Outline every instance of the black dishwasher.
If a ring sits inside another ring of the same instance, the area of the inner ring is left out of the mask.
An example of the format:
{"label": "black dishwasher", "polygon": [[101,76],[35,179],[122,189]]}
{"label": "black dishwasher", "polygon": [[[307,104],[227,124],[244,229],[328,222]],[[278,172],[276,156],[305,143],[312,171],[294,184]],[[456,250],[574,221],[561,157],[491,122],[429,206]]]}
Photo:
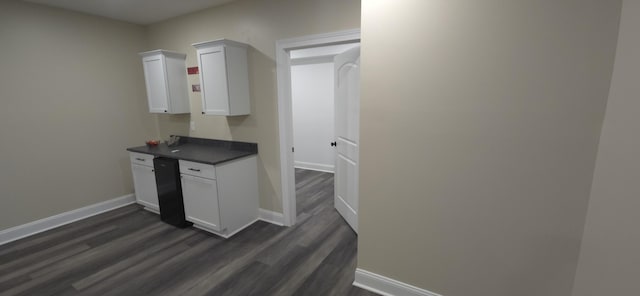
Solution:
{"label": "black dishwasher", "polygon": [[193,224],[185,220],[185,216],[178,160],[169,158],[158,157],[153,160],[160,211],[161,220],[169,224],[182,228],[187,227]]}

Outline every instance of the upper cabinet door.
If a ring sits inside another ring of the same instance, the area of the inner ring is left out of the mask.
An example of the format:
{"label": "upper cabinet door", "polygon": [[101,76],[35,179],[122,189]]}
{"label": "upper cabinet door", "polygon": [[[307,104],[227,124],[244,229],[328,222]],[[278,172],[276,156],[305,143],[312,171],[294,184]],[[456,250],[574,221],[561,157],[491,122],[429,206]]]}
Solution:
{"label": "upper cabinet door", "polygon": [[248,75],[247,52],[248,45],[230,40],[223,39],[219,40],[199,43],[193,45],[197,50],[197,55],[200,72],[200,78],[203,110],[202,114],[231,116],[238,115],[248,115],[250,112],[250,99]]}
{"label": "upper cabinet door", "polygon": [[163,113],[168,112],[169,107],[168,105],[166,77],[165,78],[164,63],[164,57],[160,55],[143,58],[143,62],[147,94],[148,98],[149,110],[152,113]]}
{"label": "upper cabinet door", "polygon": [[188,86],[185,59],[186,61],[186,54],[177,53],[164,50],[155,50],[149,52],[139,53],[143,58],[143,64],[149,108],[150,113],[164,113],[173,114],[190,113],[190,107],[188,95]]}
{"label": "upper cabinet door", "polygon": [[226,65],[225,56],[225,50],[223,45],[204,49],[198,51],[198,57],[200,69],[204,69],[200,72],[201,92],[203,97],[202,102],[203,110],[204,114],[221,115],[228,115],[229,111],[229,97]]}

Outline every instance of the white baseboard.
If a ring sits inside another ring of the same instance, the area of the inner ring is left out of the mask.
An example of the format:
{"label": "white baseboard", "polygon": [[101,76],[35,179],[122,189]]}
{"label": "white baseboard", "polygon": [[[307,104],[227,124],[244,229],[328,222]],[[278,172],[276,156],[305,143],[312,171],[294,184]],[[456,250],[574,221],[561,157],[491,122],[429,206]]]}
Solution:
{"label": "white baseboard", "polygon": [[253,220],[240,228],[233,232],[228,234],[224,234],[220,232],[213,230],[197,224],[193,224],[193,227],[196,228],[200,229],[204,231],[212,233],[221,237],[225,239],[227,239],[243,230],[259,220],[261,220],[262,219],[258,218],[254,220]]}
{"label": "white baseboard", "polygon": [[279,226],[283,226],[284,224],[284,217],[282,213],[280,213],[260,208],[259,211],[259,219],[266,222],[274,224]]}
{"label": "white baseboard", "polygon": [[42,232],[71,223],[80,220],[105,212],[131,204],[135,202],[135,194],[129,194],[124,196],[102,202],[52,216],[28,223],[0,231],[0,245],[4,244]]}
{"label": "white baseboard", "polygon": [[385,296],[442,296],[442,295],[419,288],[393,279],[358,268],[355,273],[355,280],[353,285],[372,292]]}
{"label": "white baseboard", "polygon": [[295,168],[306,169],[310,170],[326,172],[333,173],[335,172],[335,168],[334,165],[330,165],[314,163],[304,162],[298,161],[294,161],[294,166]]}

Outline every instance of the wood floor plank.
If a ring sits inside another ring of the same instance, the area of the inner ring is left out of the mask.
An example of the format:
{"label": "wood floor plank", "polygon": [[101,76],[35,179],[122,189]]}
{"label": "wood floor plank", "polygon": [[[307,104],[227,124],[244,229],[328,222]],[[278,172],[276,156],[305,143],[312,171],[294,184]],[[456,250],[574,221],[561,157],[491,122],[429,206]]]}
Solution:
{"label": "wood floor plank", "polygon": [[327,229],[334,229],[341,224],[343,224],[338,214],[333,211],[327,210],[314,215],[313,223],[307,223],[306,225],[302,225],[303,229],[302,233],[297,237],[297,243],[303,246],[309,246],[318,241],[322,234],[322,233],[327,231]]}
{"label": "wood floor plank", "polygon": [[5,291],[9,290],[13,287],[21,285],[31,280],[31,278],[26,275],[22,275],[20,276],[16,276],[6,280],[6,281],[0,283],[0,295],[5,295]]}
{"label": "wood floor plank", "polygon": [[184,286],[186,282],[199,277],[213,269],[217,269],[217,265],[223,265],[230,258],[234,258],[248,250],[254,247],[252,240],[259,239],[255,236],[250,236],[246,233],[254,231],[259,235],[268,236],[269,232],[267,229],[274,226],[263,222],[251,225],[249,228],[230,239],[226,241],[218,237],[212,237],[201,241],[183,253],[160,264],[153,270],[148,271],[143,275],[137,277],[137,283],[119,290],[112,290],[106,295],[118,295],[125,291],[135,291],[140,294],[147,295],[159,295],[164,293],[168,290],[175,290],[180,286]]}
{"label": "wood floor plank", "polygon": [[186,282],[169,290],[165,290],[161,295],[173,296],[174,295],[205,295],[208,291],[213,289],[218,284],[230,277],[232,273],[244,267],[254,261],[254,257],[265,249],[271,246],[278,241],[284,238],[288,232],[287,229],[276,234],[260,244],[248,249],[237,257],[220,258],[215,267],[210,268],[206,273],[193,277]]}
{"label": "wood floor plank", "polygon": [[[155,255],[159,252],[169,247],[179,243],[186,239],[195,235],[196,234],[188,230],[183,232],[176,232],[165,237],[161,237],[163,238],[155,244],[152,244],[151,248],[147,249],[130,257],[126,260],[118,261],[114,264],[82,279],[74,283],[73,286],[76,290],[80,291],[99,282],[103,282],[106,278],[110,277],[144,261],[150,257]],[[169,252],[171,254],[178,252]]]}
{"label": "wood floor plank", "polygon": [[82,223],[78,222],[69,224],[41,233],[22,239],[0,246],[0,262],[5,262],[7,258],[15,258],[20,257],[24,254],[30,254],[40,250],[48,248],[48,246],[79,236],[86,234],[88,232],[92,232],[92,228],[100,228],[105,225],[110,226],[109,223],[124,216],[129,216],[134,212],[138,212],[142,210],[138,207],[132,206],[121,208],[82,220]]}
{"label": "wood floor plank", "polygon": [[0,296],[103,295],[189,295],[244,296],[293,295],[370,296],[374,294],[351,285],[356,267],[357,236],[334,208],[334,177],[329,173],[296,169],[297,224],[291,227],[283,227],[259,221],[227,240],[195,228],[178,229],[160,221],[158,215],[146,211],[136,205],[128,206],[1,246],[0,251]]}
{"label": "wood floor plank", "polygon": [[267,294],[272,295],[292,295],[306,279],[320,264],[339,243],[344,237],[347,232],[352,230],[340,226],[337,231],[332,231],[331,235],[316,248],[312,255],[294,269],[290,270],[288,275],[284,275],[279,283],[272,288],[274,291]]}
{"label": "wood floor plank", "polygon": [[[241,295],[264,296],[270,295],[268,291],[273,290],[275,285],[285,276],[286,272],[294,268],[309,256],[308,248],[302,247],[297,245],[291,248],[288,256],[284,257],[273,265],[263,273],[257,275],[256,279],[260,279],[252,284],[253,285],[245,290],[246,294],[241,294]],[[207,295],[214,295],[221,292],[214,288],[207,293]],[[233,280],[232,276],[227,280]]]}
{"label": "wood floor plank", "polygon": [[[339,244],[313,272],[298,289],[294,294],[302,296],[307,295],[336,295],[349,289],[354,279],[354,275],[353,271],[356,265],[356,247],[357,241],[346,239]],[[327,281],[333,282],[333,285],[326,285]]]}
{"label": "wood floor plank", "polygon": [[[206,280],[209,274],[224,267],[235,272],[235,268],[241,268],[237,261],[241,261],[248,251],[253,250],[259,246],[261,241],[266,241],[269,237],[273,236],[280,227],[263,222],[259,222],[252,225],[232,238],[223,242],[218,246],[203,253],[195,257],[189,261],[179,261],[159,270],[154,276],[159,284],[153,284],[145,285],[141,291],[149,295],[178,295],[191,288],[191,286],[201,280]],[[163,272],[168,269],[171,272]]]}
{"label": "wood floor plank", "polygon": [[0,265],[0,274],[4,276],[8,273],[13,273],[22,266],[27,266],[34,264],[54,255],[57,252],[63,251],[74,246],[75,245],[80,244],[84,245],[84,240],[118,229],[114,226],[110,226],[105,228],[96,230],[95,232],[86,234],[61,244],[53,245],[49,248],[38,251],[27,255],[16,257],[12,260]]}
{"label": "wood floor plank", "polygon": [[[187,245],[180,243],[173,247],[163,250],[144,260],[122,271],[95,283],[81,292],[87,295],[107,295],[110,293],[113,295],[127,295],[129,291],[135,291],[138,285],[142,285],[144,280],[153,280],[153,277],[147,275],[157,268],[161,268],[163,263],[181,256],[190,249]],[[215,241],[210,241],[209,244],[215,244]]]}
{"label": "wood floor plank", "polygon": [[66,260],[62,260],[33,272],[30,276],[32,280],[21,285],[15,287],[5,292],[9,295],[17,295],[24,294],[31,295],[35,294],[42,295],[56,294],[55,291],[69,285],[84,273],[92,272],[109,263],[114,258],[121,257],[125,253],[134,248],[142,241],[150,236],[168,228],[165,224],[158,222],[135,232],[115,240],[113,244],[105,245],[95,248],[90,249]]}
{"label": "wood floor plank", "polygon": [[102,258],[111,258],[115,257],[116,253],[121,253],[123,249],[130,249],[135,243],[140,243],[158,233],[167,230],[167,225],[160,223],[155,223],[120,238],[107,245],[103,245],[91,249],[69,260],[41,269],[31,274],[32,277],[36,278],[53,276],[57,273],[74,269],[96,261]]}
{"label": "wood floor plank", "polygon": [[[253,295],[260,294],[255,290],[256,286],[255,278],[263,278],[269,271],[271,267],[260,262],[255,261],[221,283],[213,289],[209,291],[206,295],[217,296]],[[258,291],[263,290],[259,288]]]}
{"label": "wood floor plank", "polygon": [[0,283],[4,283],[17,277],[24,276],[32,272],[43,268],[51,264],[53,264],[64,259],[90,249],[88,245],[84,244],[80,244],[69,247],[65,247],[61,252],[56,254],[56,255],[44,257],[37,261],[19,268],[14,269],[11,273],[8,273],[0,277]]}
{"label": "wood floor plank", "polygon": [[297,246],[309,246],[309,240],[319,241],[323,237],[321,233],[333,230],[337,225],[337,223],[324,223],[324,221],[315,217],[313,219],[309,219],[313,216],[307,216],[310,217],[303,221],[298,220],[298,223],[285,238],[277,242],[268,248],[264,249],[260,254],[256,255],[255,260],[259,261],[268,265],[273,265],[284,257],[289,255],[290,250]]}

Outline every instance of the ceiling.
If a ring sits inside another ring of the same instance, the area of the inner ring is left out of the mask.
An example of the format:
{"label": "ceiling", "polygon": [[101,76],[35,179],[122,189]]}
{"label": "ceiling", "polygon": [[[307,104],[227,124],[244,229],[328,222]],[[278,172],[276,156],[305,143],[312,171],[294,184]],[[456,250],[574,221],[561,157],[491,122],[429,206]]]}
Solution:
{"label": "ceiling", "polygon": [[137,24],[146,25],[165,20],[178,16],[230,2],[235,0],[23,0],[23,1],[41,4],[105,17]]}

